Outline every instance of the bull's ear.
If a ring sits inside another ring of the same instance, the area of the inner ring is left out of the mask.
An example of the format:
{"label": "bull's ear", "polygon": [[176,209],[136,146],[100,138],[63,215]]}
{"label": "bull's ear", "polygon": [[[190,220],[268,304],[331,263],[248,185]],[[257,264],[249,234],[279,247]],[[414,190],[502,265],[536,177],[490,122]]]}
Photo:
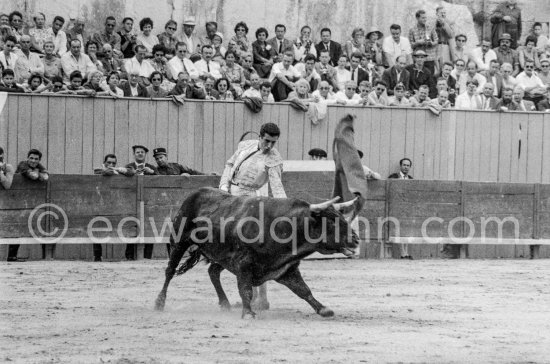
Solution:
{"label": "bull's ear", "polygon": [[324,202],[317,204],[310,204],[310,211],[313,212],[318,212],[322,211],[326,209],[332,205],[341,198],[338,196],[334,198],[325,202]]}

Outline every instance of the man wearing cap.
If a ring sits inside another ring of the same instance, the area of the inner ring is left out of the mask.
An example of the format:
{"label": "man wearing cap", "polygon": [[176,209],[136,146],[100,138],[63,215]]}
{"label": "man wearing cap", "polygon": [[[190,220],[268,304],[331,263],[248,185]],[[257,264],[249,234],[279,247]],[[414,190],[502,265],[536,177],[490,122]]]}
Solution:
{"label": "man wearing cap", "polygon": [[426,59],[424,65],[430,72],[432,76],[435,72],[436,48],[438,44],[439,40],[438,36],[434,28],[429,27],[427,24],[427,16],[425,10],[418,10],[415,15],[416,16],[417,24],[409,30],[409,40],[414,51],[424,51]]}
{"label": "man wearing cap", "polygon": [[497,59],[501,66],[504,63],[508,63],[512,65],[514,70],[511,76],[515,77],[519,72],[519,53],[515,50],[511,48],[512,38],[510,34],[505,33],[500,36],[499,41],[499,46],[493,49],[497,55]]}
{"label": "man wearing cap", "polygon": [[308,152],[308,156],[309,154],[311,160],[326,160],[327,158],[327,153],[323,149],[317,148],[313,148]]}
{"label": "man wearing cap", "polygon": [[518,0],[506,0],[503,4],[499,4],[493,12],[490,19],[492,26],[492,37],[493,47],[497,47],[502,36],[505,33],[510,34],[511,42],[510,46],[514,49],[517,47],[517,41],[522,33],[522,29],[521,10],[516,5]]}
{"label": "man wearing cap", "polygon": [[387,94],[390,96],[394,94],[394,90],[397,84],[400,84],[407,88],[409,84],[410,74],[405,68],[407,65],[407,58],[404,54],[397,57],[393,66],[383,72],[382,79],[387,85]]}
{"label": "man wearing cap", "polygon": [[414,60],[413,64],[406,67],[406,70],[410,73],[409,82],[409,86],[408,88],[411,93],[419,90],[420,86],[425,85],[429,87],[430,93],[430,98],[434,98],[436,96],[437,92],[435,85],[433,74],[429,69],[424,66],[427,55],[423,50],[416,50],[413,55]]}
{"label": "man wearing cap", "polygon": [[196,58],[197,60],[200,59],[201,45],[200,39],[194,34],[195,26],[196,26],[195,17],[186,17],[183,22],[183,31],[180,37],[179,37],[182,42],[186,43],[188,52],[187,55],[190,59]]}
{"label": "man wearing cap", "polygon": [[157,175],[156,167],[150,164],[145,162],[146,156],[149,151],[145,146],[139,145],[132,146],[134,155],[135,161],[126,165],[125,168],[130,168],[134,170],[136,175]]}
{"label": "man wearing cap", "polygon": [[196,175],[204,175],[204,173],[197,171],[177,163],[168,162],[167,156],[167,152],[165,148],[155,148],[153,151],[153,156],[157,164],[157,175],[181,175],[185,176]]}

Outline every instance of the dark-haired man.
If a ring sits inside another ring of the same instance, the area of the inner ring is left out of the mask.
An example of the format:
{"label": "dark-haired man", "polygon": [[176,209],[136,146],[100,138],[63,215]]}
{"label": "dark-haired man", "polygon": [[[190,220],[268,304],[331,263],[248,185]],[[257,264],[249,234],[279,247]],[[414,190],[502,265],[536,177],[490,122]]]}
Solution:
{"label": "dark-haired man", "polygon": [[128,169],[133,169],[136,175],[157,175],[156,167],[146,162],[146,156],[149,151],[145,146],[141,145],[133,145],[132,148],[134,155],[135,161],[130,163],[124,167]]}
{"label": "dark-haired man", "polygon": [[404,158],[399,161],[400,167],[400,171],[396,173],[394,173],[388,176],[389,179],[412,179],[414,178],[410,175],[409,174],[410,170],[412,167],[412,161],[408,158]]}
{"label": "dark-haired man", "polygon": [[397,57],[402,56],[406,56],[406,64],[412,63],[412,49],[408,38],[401,36],[402,29],[400,25],[396,24],[392,24],[390,27],[390,31],[391,35],[385,38],[384,38],[382,47],[386,66],[390,67],[394,66],[396,61]]}
{"label": "dark-haired man", "polygon": [[184,176],[197,175],[206,175],[203,173],[177,163],[168,162],[167,156],[167,152],[165,148],[155,148],[153,151],[153,156],[157,164],[157,175],[180,175]]}
{"label": "dark-haired man", "polygon": [[409,38],[412,48],[415,52],[420,51],[424,51],[426,59],[424,65],[429,71],[430,76],[435,74],[435,62],[437,57],[436,48],[439,42],[439,39],[435,29],[427,25],[427,15],[425,10],[418,10],[415,15],[416,16],[417,24],[410,29]]}
{"label": "dark-haired man", "polygon": [[329,83],[332,87],[335,92],[338,88],[338,82],[336,74],[337,74],[336,68],[330,65],[331,60],[329,53],[326,49],[318,50],[319,62],[315,64],[315,69],[320,76],[321,81],[325,81]]}
{"label": "dark-haired man", "polygon": [[287,52],[291,52],[294,59],[294,53],[293,44],[291,40],[285,38],[286,30],[286,26],[282,24],[277,24],[275,27],[275,36],[267,41],[268,45],[271,47],[272,51],[275,55],[274,60],[275,63],[283,61],[283,57]]}
{"label": "dark-haired man", "polygon": [[42,157],[42,153],[36,149],[31,149],[27,155],[27,160],[20,162],[15,173],[19,173],[23,176],[31,180],[46,181],[49,179],[49,174],[44,166],[40,162]]}
{"label": "dark-haired man", "polygon": [[107,154],[104,158],[104,162],[100,168],[94,169],[94,174],[99,174],[105,176],[123,175],[129,177],[134,175],[135,171],[131,168],[117,167],[117,159],[116,155],[112,154]]}
{"label": "dark-haired man", "polygon": [[61,30],[65,22],[64,18],[60,16],[55,16],[52,22],[52,26],[48,30],[48,34],[51,38],[54,44],[54,54],[59,57],[63,56],[67,51],[67,36],[65,32]]}
{"label": "dark-haired man", "polygon": [[198,72],[198,76],[203,79],[206,79],[207,77],[211,77],[217,80],[222,77],[221,72],[221,67],[219,63],[213,60],[214,52],[214,48],[210,45],[204,45],[202,48],[202,59],[198,60],[194,65]]}
{"label": "dark-haired man", "polygon": [[406,89],[405,91],[408,91],[407,88],[409,85],[410,73],[405,68],[407,65],[407,57],[404,55],[399,55],[395,61],[395,65],[390,68],[385,70],[382,76],[382,80],[384,81],[387,86],[387,92],[389,96],[393,95],[394,89],[398,84],[402,84]]}
{"label": "dark-haired man", "polygon": [[122,56],[121,47],[121,36],[115,32],[116,24],[116,19],[112,16],[108,16],[105,21],[105,28],[103,32],[98,32],[93,35],[92,40],[97,43],[98,47],[97,53],[99,57],[104,57],[103,48],[104,44],[110,44],[115,55],[118,57]]}
{"label": "dark-haired man", "polygon": [[61,65],[63,70],[64,78],[65,83],[69,84],[69,76],[76,70],[80,71],[84,78],[87,78],[90,73],[97,70],[95,64],[93,63],[88,55],[81,52],[82,45],[79,39],[73,39],[70,43],[70,51],[65,53],[61,58]]}
{"label": "dark-haired man", "polygon": [[331,32],[330,28],[323,28],[320,33],[321,35],[321,41],[315,46],[317,55],[319,55],[319,62],[320,60],[320,56],[322,51],[327,51],[329,55],[330,59],[329,63],[332,67],[336,67],[338,63],[339,58],[342,54],[342,48],[340,43],[331,40]]}

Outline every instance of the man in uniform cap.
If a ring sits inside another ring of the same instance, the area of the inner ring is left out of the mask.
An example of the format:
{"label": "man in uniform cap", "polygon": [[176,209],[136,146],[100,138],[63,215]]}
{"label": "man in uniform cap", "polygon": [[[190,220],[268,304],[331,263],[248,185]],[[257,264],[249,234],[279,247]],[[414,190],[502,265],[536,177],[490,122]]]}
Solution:
{"label": "man in uniform cap", "polygon": [[182,175],[186,176],[195,175],[204,175],[204,173],[194,170],[190,168],[177,163],[168,162],[167,156],[167,152],[165,148],[157,148],[153,150],[153,156],[157,164],[157,175]]}
{"label": "man in uniform cap", "polygon": [[126,165],[125,168],[132,168],[135,172],[136,175],[156,175],[157,173],[156,168],[152,165],[145,162],[146,156],[149,151],[145,146],[139,145],[132,146],[134,154],[135,161]]}
{"label": "man in uniform cap", "polygon": [[322,149],[318,148],[313,148],[308,152],[308,156],[309,154],[311,160],[320,160],[327,159],[327,152]]}

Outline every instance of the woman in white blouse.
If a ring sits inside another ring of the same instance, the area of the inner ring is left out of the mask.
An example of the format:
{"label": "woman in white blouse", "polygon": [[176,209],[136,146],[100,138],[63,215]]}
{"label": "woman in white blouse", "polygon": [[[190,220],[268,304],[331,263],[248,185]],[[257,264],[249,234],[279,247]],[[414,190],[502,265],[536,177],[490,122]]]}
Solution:
{"label": "woman in white blouse", "polygon": [[139,24],[141,32],[137,37],[137,44],[140,44],[146,47],[147,50],[146,57],[151,59],[153,55],[152,52],[154,46],[159,43],[158,37],[152,34],[153,26],[153,21],[148,17],[141,20]]}

